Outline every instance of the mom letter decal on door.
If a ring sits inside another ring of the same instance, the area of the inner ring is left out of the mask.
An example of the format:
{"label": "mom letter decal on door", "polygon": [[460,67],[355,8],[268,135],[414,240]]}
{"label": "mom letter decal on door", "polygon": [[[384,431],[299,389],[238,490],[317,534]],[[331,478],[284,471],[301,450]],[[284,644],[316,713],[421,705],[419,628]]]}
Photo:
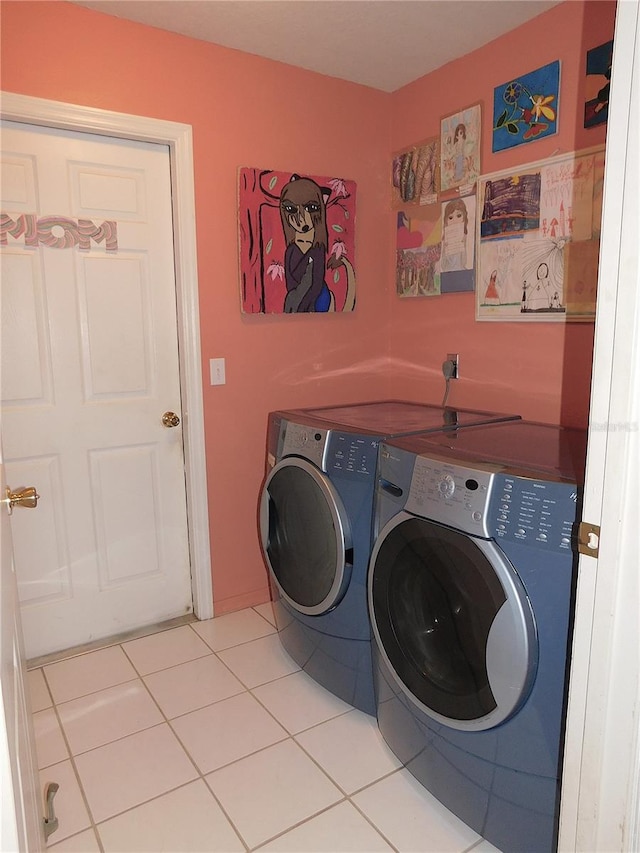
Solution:
{"label": "mom letter decal on door", "polygon": [[6,229],[2,247],[2,378],[3,436],[8,479],[13,486],[36,485],[40,498],[37,511],[12,516],[13,536],[27,658],[46,654],[188,613],[192,610],[182,430],[178,417],[162,418],[168,409],[180,413],[180,396],[169,153],[165,146],[7,122],[2,133],[2,211],[4,224],[48,220],[48,239],[29,240],[21,228]]}

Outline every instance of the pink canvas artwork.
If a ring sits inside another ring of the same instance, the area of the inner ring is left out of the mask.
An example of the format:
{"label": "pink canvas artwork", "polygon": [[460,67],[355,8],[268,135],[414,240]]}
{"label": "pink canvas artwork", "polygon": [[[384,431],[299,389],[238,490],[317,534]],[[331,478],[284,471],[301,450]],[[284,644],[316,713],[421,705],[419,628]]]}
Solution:
{"label": "pink canvas artwork", "polygon": [[244,313],[328,313],[353,310],[355,305],[355,219],[356,185],[351,180],[252,168],[241,168],[239,173],[240,264],[242,309]]}

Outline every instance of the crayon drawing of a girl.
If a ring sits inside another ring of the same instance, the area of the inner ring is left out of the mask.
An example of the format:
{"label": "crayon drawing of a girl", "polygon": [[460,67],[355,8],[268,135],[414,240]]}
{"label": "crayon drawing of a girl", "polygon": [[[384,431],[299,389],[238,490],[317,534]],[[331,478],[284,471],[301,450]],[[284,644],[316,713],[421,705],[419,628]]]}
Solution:
{"label": "crayon drawing of a girl", "polygon": [[445,205],[443,215],[443,232],[441,266],[441,271],[446,272],[465,269],[469,268],[467,253],[468,216],[466,205],[462,199],[455,199]]}

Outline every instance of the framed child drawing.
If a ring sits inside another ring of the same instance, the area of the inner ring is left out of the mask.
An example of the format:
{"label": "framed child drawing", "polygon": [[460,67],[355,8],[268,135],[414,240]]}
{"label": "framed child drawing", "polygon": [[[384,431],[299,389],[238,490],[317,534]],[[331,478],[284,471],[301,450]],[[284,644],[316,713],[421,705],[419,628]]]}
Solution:
{"label": "framed child drawing", "polygon": [[325,314],[354,310],[356,278],[354,268],[356,183],[345,179],[253,168],[240,168],[239,173],[239,207],[241,298],[243,313]]}
{"label": "framed child drawing", "polygon": [[600,222],[604,168],[604,153],[601,147],[577,152],[572,152],[481,177],[478,183],[476,298],[476,320],[547,321],[594,320],[598,266]]}

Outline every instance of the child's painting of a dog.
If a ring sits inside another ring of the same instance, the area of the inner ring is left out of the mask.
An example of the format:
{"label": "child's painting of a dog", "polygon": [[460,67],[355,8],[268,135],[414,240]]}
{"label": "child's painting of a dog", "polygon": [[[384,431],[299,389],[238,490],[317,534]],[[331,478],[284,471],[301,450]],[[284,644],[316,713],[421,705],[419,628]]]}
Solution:
{"label": "child's painting of a dog", "polygon": [[356,184],[349,180],[253,168],[241,168],[239,174],[240,263],[242,309],[244,313],[329,313],[354,310],[355,305],[355,214]]}

